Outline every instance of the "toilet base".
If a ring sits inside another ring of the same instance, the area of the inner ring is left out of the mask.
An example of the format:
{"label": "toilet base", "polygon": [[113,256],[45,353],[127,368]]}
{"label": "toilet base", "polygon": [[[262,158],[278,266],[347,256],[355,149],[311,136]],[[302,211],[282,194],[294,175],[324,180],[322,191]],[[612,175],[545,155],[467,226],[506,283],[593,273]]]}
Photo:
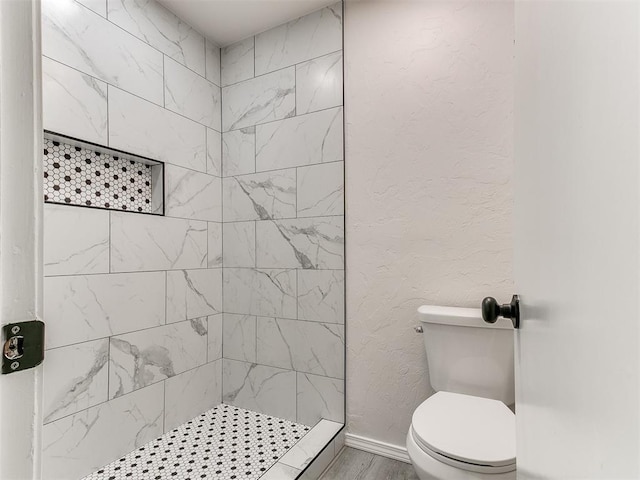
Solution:
{"label": "toilet base", "polygon": [[516,480],[516,470],[504,473],[491,474],[467,471],[445,464],[437,460],[421,449],[415,441],[410,428],[407,437],[407,450],[413,466],[420,480]]}

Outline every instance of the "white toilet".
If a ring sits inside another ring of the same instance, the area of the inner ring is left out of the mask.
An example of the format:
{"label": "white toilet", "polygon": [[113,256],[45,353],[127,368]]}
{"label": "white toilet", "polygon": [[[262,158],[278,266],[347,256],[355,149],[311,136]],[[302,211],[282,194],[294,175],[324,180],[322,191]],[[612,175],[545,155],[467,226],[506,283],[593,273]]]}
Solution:
{"label": "white toilet", "polygon": [[418,311],[422,324],[431,384],[436,393],[425,401],[415,410],[407,437],[408,454],[420,480],[516,480],[515,414],[506,406],[514,404],[514,387],[513,328],[510,320],[500,319],[494,324],[484,323],[479,309],[430,306],[421,306]]}

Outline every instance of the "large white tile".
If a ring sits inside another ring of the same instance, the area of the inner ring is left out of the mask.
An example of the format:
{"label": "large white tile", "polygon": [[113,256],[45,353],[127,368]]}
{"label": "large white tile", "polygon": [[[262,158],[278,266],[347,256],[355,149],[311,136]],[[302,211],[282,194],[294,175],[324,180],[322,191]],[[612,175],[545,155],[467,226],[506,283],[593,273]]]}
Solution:
{"label": "large white tile", "polygon": [[324,56],[314,59],[296,66],[296,110],[298,115],[343,105],[343,82],[342,51]]}
{"label": "large white tile", "polygon": [[217,268],[223,266],[223,224],[216,222],[209,222],[208,225],[208,263],[207,261],[208,268]]}
{"label": "large white tile", "polygon": [[344,215],[344,162],[334,162],[325,164],[297,168],[297,213],[299,217],[306,217],[336,215]]}
{"label": "large white tile", "polygon": [[47,58],[42,57],[43,121],[44,129],[49,130],[103,145],[107,145],[107,84],[99,80]]}
{"label": "large white tile", "polygon": [[223,354],[224,358],[244,361],[249,362],[256,362],[256,317],[251,315],[239,315],[224,313],[223,340]]}
{"label": "large white tile", "polygon": [[111,212],[111,271],[168,270],[172,269],[205,268],[207,261],[207,222],[125,213]]}
{"label": "large white tile", "polygon": [[107,0],[76,0],[81,4],[97,13],[103,17],[107,17]]}
{"label": "large white tile", "polygon": [[110,338],[109,376],[109,397],[114,398],[139,389],[207,363],[207,322],[205,317],[116,336]]}
{"label": "large white tile", "polygon": [[261,171],[332,162],[343,160],[343,126],[342,107],[331,109],[257,126],[256,131],[256,171]]}
{"label": "large white tile", "polygon": [[259,270],[244,268],[224,268],[223,294],[224,312],[246,314],[295,318],[296,314],[296,270]]}
{"label": "large white tile", "polygon": [[48,325],[46,339],[47,349],[106,337],[107,336],[160,325],[165,322],[165,276],[164,272],[52,277],[44,278],[44,314]]}
{"label": "large white tile", "polygon": [[202,172],[206,171],[206,127],[184,117],[152,104],[113,87],[109,87],[109,143],[111,147]]}
{"label": "large white tile", "polygon": [[251,268],[255,267],[255,222],[229,222],[224,224],[223,238],[224,250],[223,254],[224,258],[223,263],[225,267],[242,267]]}
{"label": "large white tile", "polygon": [[344,327],[340,325],[284,319],[260,317],[257,322],[257,363],[335,378],[344,378]]}
{"label": "large white tile", "polygon": [[189,118],[217,131],[221,131],[221,94],[220,87],[212,83],[178,63],[170,59],[165,59],[165,104],[166,108]]}
{"label": "large white tile", "polygon": [[260,480],[293,480],[297,479],[299,474],[300,474],[300,470],[278,462],[273,465],[265,474],[260,477]]}
{"label": "large white tile", "polygon": [[344,395],[345,387],[344,380],[325,377],[297,372],[297,422],[307,425],[314,425],[323,418],[337,422],[344,423],[344,403],[345,399]]}
{"label": "large white tile", "polygon": [[293,116],[295,112],[295,67],[282,70],[222,88],[223,99],[222,118],[223,131],[228,131]]}
{"label": "large white tile", "polygon": [[159,50],[168,56],[202,75],[205,75],[205,51],[204,38],[192,28],[154,0],[108,0],[108,19],[112,22]]}
{"label": "large white tile", "polygon": [[79,479],[108,463],[143,445],[162,434],[164,393],[163,382],[88,409],[45,425],[43,429],[42,472],[44,480]]}
{"label": "large white tile", "polygon": [[300,478],[300,480],[319,480],[322,474],[332,462],[335,457],[335,445],[334,441],[330,441],[311,463],[306,469]]}
{"label": "large white tile", "polygon": [[223,176],[241,175],[255,172],[255,126],[244,128],[227,132],[222,135],[222,142]]}
{"label": "large white tile", "polygon": [[220,48],[216,45],[207,40],[205,54],[206,52],[206,73],[205,77],[210,81],[214,83],[219,86],[221,85],[221,74],[220,69],[221,71],[221,55]]}
{"label": "large white tile", "polygon": [[281,218],[294,218],[296,214],[296,174],[295,169],[291,169],[255,174],[223,178],[223,217],[225,222],[253,220],[263,220]]}
{"label": "large white tile", "polygon": [[344,324],[345,306],[344,297],[345,293],[344,270],[299,270],[297,278],[298,306],[298,319],[327,323],[333,323]]}
{"label": "large white tile", "polygon": [[221,50],[221,73],[222,87],[255,77],[254,76],[254,36],[226,47]]}
{"label": "large white tile", "polygon": [[182,270],[167,272],[167,323],[207,316],[222,312],[222,268],[212,269]]}
{"label": "large white tile", "polygon": [[222,399],[222,359],[215,361],[167,379],[165,383],[165,413],[164,432],[169,431],[221,403]]}
{"label": "large white tile", "polygon": [[284,370],[256,364],[224,359],[223,364],[223,402],[232,405],[289,420],[295,421],[295,390],[296,372]]}
{"label": "large white tile", "polygon": [[105,273],[109,273],[109,212],[103,210],[45,204],[44,209],[44,274],[48,276],[53,275],[63,275]]}
{"label": "large white tile", "polygon": [[46,56],[160,105],[163,101],[163,56],[160,52],[103,18],[72,0],[44,0],[42,4],[42,53]]}
{"label": "large white tile", "polygon": [[[281,463],[301,469],[306,468],[316,457],[321,452],[327,447],[334,448],[330,443],[334,436],[343,428],[343,424],[323,419],[316,425],[295,445],[280,459]],[[324,470],[330,461],[325,460],[324,468],[320,469],[319,474]],[[335,452],[330,450],[331,457],[332,459]]]}
{"label": "large white tile", "polygon": [[269,30],[256,36],[255,41],[255,74],[259,75],[279,69],[342,49],[342,4],[340,2]]}
{"label": "large white tile", "polygon": [[206,172],[211,175],[222,176],[222,170],[223,166],[222,157],[222,135],[217,131],[207,128],[207,159]]}
{"label": "large white tile", "polygon": [[208,317],[208,362],[211,362],[221,358],[223,353],[223,314],[217,314]]}
{"label": "large white tile", "polygon": [[165,165],[165,215],[172,217],[177,217],[196,220],[222,221],[222,186],[220,177],[205,174],[173,165]]}
{"label": "large white tile", "polygon": [[344,221],[342,216],[335,217],[320,217],[256,222],[256,264],[258,268],[292,268],[315,269],[344,269]]}
{"label": "large white tile", "polygon": [[43,411],[43,420],[45,424],[65,416],[93,406],[108,400],[108,370],[109,342],[107,338],[94,341],[82,343],[47,351],[44,364]]}

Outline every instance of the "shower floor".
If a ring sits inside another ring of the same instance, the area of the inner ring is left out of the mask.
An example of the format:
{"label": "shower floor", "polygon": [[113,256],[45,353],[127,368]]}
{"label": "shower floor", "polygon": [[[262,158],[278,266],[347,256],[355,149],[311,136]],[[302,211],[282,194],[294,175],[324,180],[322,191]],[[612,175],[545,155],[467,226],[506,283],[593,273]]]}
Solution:
{"label": "shower floor", "polygon": [[311,429],[307,426],[225,404],[221,404],[87,476],[83,480],[158,480],[165,479],[188,480],[211,479],[229,480],[236,479],[249,480],[258,479]]}

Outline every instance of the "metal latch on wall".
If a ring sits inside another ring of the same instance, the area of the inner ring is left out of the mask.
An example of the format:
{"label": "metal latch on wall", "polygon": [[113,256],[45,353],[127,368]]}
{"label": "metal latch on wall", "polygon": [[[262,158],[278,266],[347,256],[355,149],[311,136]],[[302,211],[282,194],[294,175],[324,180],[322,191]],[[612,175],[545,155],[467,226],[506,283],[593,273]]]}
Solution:
{"label": "metal latch on wall", "polygon": [[44,358],[44,322],[37,320],[7,324],[2,327],[3,356],[2,357],[2,374],[7,374],[31,368],[40,364]]}

